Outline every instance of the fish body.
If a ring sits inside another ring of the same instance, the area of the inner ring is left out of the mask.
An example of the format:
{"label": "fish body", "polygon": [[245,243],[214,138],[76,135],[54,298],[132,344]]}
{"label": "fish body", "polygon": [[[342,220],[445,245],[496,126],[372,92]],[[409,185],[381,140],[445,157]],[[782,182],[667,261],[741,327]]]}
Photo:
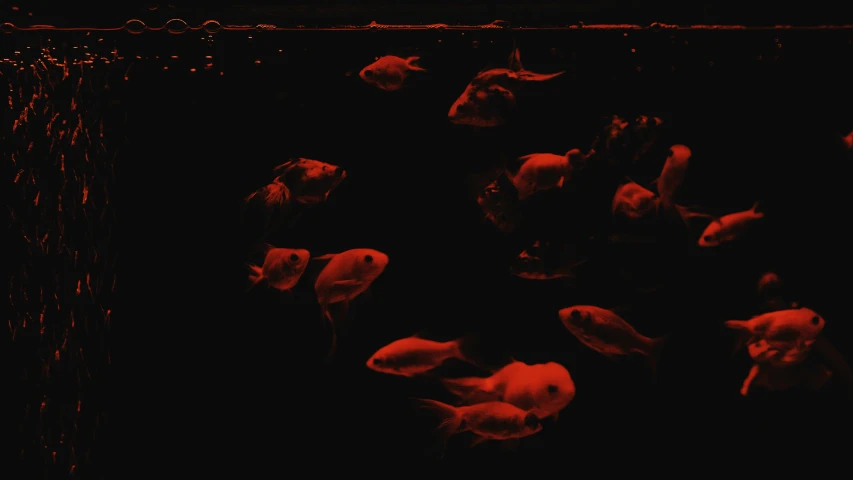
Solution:
{"label": "fish body", "polygon": [[671,208],[675,203],[675,197],[686,178],[687,171],[689,160],[693,154],[689,147],[682,145],[674,145],[669,149],[669,154],[660,175],[657,180],[657,189],[661,204],[665,208]]}
{"label": "fish body", "polygon": [[729,214],[713,220],[706,228],[703,232],[698,241],[699,247],[714,247],[731,241],[741,237],[744,233],[756,220],[760,220],[764,217],[764,213],[758,211],[759,203],[758,201],[748,210]]}
{"label": "fish body", "polygon": [[338,166],[312,159],[299,158],[290,160],[276,167],[273,172],[278,176],[276,181],[286,186],[288,193],[288,197],[292,197],[295,202],[302,204],[316,204],[326,200],[328,196],[346,177],[346,171]]}
{"label": "fish body", "polygon": [[515,106],[516,102],[515,92],[523,83],[547,81],[564,73],[544,74],[534,73],[523,68],[518,49],[514,49],[510,57],[509,68],[499,68],[482,71],[474,77],[460,96],[452,105],[448,113],[449,122],[456,124],[483,127],[492,127],[502,125],[506,120],[505,114]]}
{"label": "fish body", "polygon": [[769,390],[784,390],[799,386],[814,389],[821,388],[832,374],[830,370],[820,364],[810,365],[804,363],[808,357],[815,340],[805,342],[801,345],[780,348],[763,339],[759,339],[748,344],[748,352],[755,362],[744,381],[740,391],[741,395],[748,396],[753,385],[761,386]]}
{"label": "fish body", "polygon": [[558,155],[547,153],[534,153],[519,158],[521,165],[514,175],[507,172],[507,176],[516,188],[519,200],[523,200],[539,191],[562,187],[572,174],[572,167],[569,157],[569,153],[575,154],[581,152],[573,150],[565,155]]}
{"label": "fish body", "polygon": [[805,346],[809,342],[815,341],[825,326],[825,321],[819,314],[807,308],[781,310],[765,313],[748,320],[730,320],[725,322],[726,327],[748,333],[751,337],[750,343],[763,339],[774,349],[788,349]]}
{"label": "fish body", "polygon": [[409,377],[425,373],[440,365],[445,361],[451,358],[466,360],[461,339],[447,342],[438,342],[416,337],[407,337],[393,342],[377,351],[367,362],[367,367],[378,372]]}
{"label": "fish body", "polygon": [[480,437],[475,443],[486,440],[505,440],[522,438],[535,434],[542,430],[540,419],[533,413],[504,402],[485,402],[474,405],[457,407],[433,400],[423,399],[418,401],[422,407],[435,411],[442,420],[438,428],[442,440],[446,442],[447,438],[457,433],[469,431]]}
{"label": "fish body", "polygon": [[502,401],[533,413],[540,419],[555,416],[571,402],[575,395],[575,386],[569,372],[560,364],[553,362],[542,364],[529,365],[523,362],[515,361],[499,370],[489,377],[471,377],[442,380],[444,386],[452,393],[460,397],[466,402],[472,403],[484,401]]}
{"label": "fish body", "polygon": [[[349,302],[368,289],[372,283],[384,270],[389,260],[387,254],[371,249],[352,249],[336,254],[330,254],[315,258],[315,260],[329,260],[317,278],[315,284],[315,292],[324,317],[334,326],[333,320],[329,311],[329,305],[341,302]],[[336,347],[336,335],[333,328],[332,344],[329,353],[329,357],[333,354]]]}
{"label": "fish body", "polygon": [[631,220],[638,220],[645,217],[656,210],[658,205],[658,197],[651,191],[634,182],[627,182],[617,188],[612,201],[612,211],[613,215],[621,215]]}
{"label": "fish body", "polygon": [[360,71],[359,76],[367,83],[383,90],[388,91],[395,91],[402,88],[406,79],[412,71],[416,71],[420,72],[427,71],[416,64],[419,59],[417,56],[412,56],[405,59],[397,56],[389,55],[381,57]]}
{"label": "fish body", "polygon": [[283,291],[291,290],[299,281],[310,259],[310,251],[303,249],[277,248],[268,246],[264,261],[262,266],[250,265],[250,272],[249,279],[251,286],[255,286],[262,280],[266,280],[270,287]]}
{"label": "fish body", "polygon": [[654,366],[664,343],[664,338],[651,338],[641,335],[629,324],[617,314],[609,310],[594,306],[579,305],[559,310],[559,317],[568,330],[584,344],[594,350],[607,356],[618,356],[627,355],[633,352],[639,353],[647,357]]}

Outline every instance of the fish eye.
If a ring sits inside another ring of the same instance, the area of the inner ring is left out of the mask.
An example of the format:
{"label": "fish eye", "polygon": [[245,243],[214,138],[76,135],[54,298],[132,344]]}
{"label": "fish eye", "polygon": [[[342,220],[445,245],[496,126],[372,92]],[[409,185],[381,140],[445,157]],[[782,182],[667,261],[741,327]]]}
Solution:
{"label": "fish eye", "polygon": [[372,263],[373,261],[373,256],[368,254],[369,255],[365,255],[364,260],[365,263]]}
{"label": "fish eye", "polygon": [[811,319],[811,323],[814,325],[819,325],[820,321],[820,317],[818,316],[816,316]]}
{"label": "fish eye", "polygon": [[299,260],[299,256],[295,253],[292,253],[289,258],[291,260],[289,261],[295,262]]}
{"label": "fish eye", "polygon": [[711,242],[713,239],[713,237],[711,235],[707,235],[703,237],[703,240],[707,242]]}
{"label": "fish eye", "polygon": [[535,428],[539,426],[539,418],[533,413],[528,413],[524,420],[524,424],[529,428]]}
{"label": "fish eye", "polygon": [[668,157],[670,157],[674,156],[674,152],[671,148],[669,151],[668,149]]}
{"label": "fish eye", "polygon": [[372,361],[373,365],[380,365],[383,363],[382,359],[378,358],[374,358]]}
{"label": "fish eye", "polygon": [[558,386],[556,385],[548,385],[547,387],[547,391],[552,394],[557,393],[558,391]]}
{"label": "fish eye", "polygon": [[573,310],[570,315],[571,319],[575,321],[580,321],[582,318],[581,312],[577,310]]}
{"label": "fish eye", "polygon": [[365,69],[364,74],[367,77],[371,77],[373,75],[373,71],[371,70],[366,70]]}

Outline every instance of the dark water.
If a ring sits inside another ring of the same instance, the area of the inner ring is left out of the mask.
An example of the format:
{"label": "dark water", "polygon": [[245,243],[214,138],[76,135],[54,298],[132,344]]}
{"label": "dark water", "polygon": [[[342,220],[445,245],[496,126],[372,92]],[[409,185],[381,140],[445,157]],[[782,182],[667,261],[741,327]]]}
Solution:
{"label": "dark water", "polygon": [[[109,99],[125,114],[129,146],[120,157],[123,254],[129,257],[125,335],[142,345],[125,356],[136,368],[125,376],[139,427],[156,425],[156,441],[141,441],[142,462],[219,455],[258,472],[303,462],[377,466],[396,459],[416,467],[433,463],[431,421],[410,407],[412,396],[450,400],[434,381],[383,376],[364,367],[371,354],[391,341],[423,331],[442,339],[478,332],[490,350],[531,363],[557,361],[569,369],[579,392],[557,422],[513,451],[494,444],[468,449],[460,439],[451,440],[444,464],[498,465],[519,461],[538,466],[572,463],[588,467],[639,455],[644,469],[682,457],[740,459],[743,446],[811,452],[849,440],[850,397],[839,374],[822,391],[741,398],[737,392],[751,364],[743,353],[730,359],[732,337],[721,329],[723,319],[748,318],[759,310],[756,282],[765,270],[778,271],[799,302],[827,318],[826,337],[849,358],[852,347],[848,322],[847,168],[851,159],[839,139],[853,128],[850,92],[853,52],[849,32],[428,32],[305,32],[161,35],[54,36],[59,49],[85,45],[104,54],[114,48],[125,58],[112,63]],[[616,186],[608,176],[594,177],[579,192],[550,195],[516,234],[502,234],[483,219],[470,184],[504,160],[530,153],[587,149],[612,114],[658,116],[666,122],[661,154],[652,153],[631,174],[649,180],[660,172],[669,144],[685,143],[694,151],[687,188],[691,202],[724,212],[746,209],[758,198],[768,205],[767,219],[751,238],[731,248],[699,252],[678,232],[660,231],[656,244],[600,249],[574,288],[558,282],[529,282],[508,275],[509,261],[535,239],[573,240],[611,232],[609,203]],[[261,235],[239,221],[240,199],[270,180],[270,169],[291,157],[315,158],[345,167],[349,175],[326,203],[306,213],[293,228],[275,231],[267,241],[281,247],[308,248],[314,256],[359,247],[387,252],[391,263],[366,296],[353,302],[350,332],[340,338],[334,365],[321,363],[329,342],[307,275],[289,297],[262,290],[246,293],[244,267]],[[473,76],[485,67],[503,67],[515,41],[526,68],[540,72],[568,71],[561,78],[526,89],[511,121],[503,127],[479,129],[449,124],[446,112]],[[558,322],[557,310],[577,303],[617,308],[646,336],[672,334],[654,385],[640,359],[614,363],[580,345]],[[427,71],[400,92],[383,92],[359,80],[357,70],[384,54],[418,55]],[[662,280],[653,293],[639,293],[616,277],[621,267]],[[45,38],[16,36],[3,49],[37,44]],[[45,392],[43,384],[28,378],[17,385],[34,395]],[[25,443],[38,435],[24,428]]]}

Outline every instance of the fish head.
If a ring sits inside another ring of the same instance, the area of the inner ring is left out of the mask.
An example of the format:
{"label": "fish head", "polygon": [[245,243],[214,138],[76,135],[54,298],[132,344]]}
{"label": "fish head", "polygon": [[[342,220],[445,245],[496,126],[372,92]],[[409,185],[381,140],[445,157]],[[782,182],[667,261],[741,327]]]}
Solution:
{"label": "fish head", "polygon": [[534,401],[539,410],[551,414],[559,412],[573,400],[576,392],[574,383],[567,369],[554,361],[535,366],[530,372],[536,379],[532,384],[536,386],[533,393]]}
{"label": "fish head", "polygon": [[770,296],[778,294],[782,285],[780,277],[774,272],[767,272],[762,275],[759,280],[757,286],[759,294]]}
{"label": "fish head", "polygon": [[525,416],[523,420],[523,428],[522,430],[525,435],[531,435],[536,433],[542,430],[542,426],[540,418],[533,412],[528,412]]}
{"label": "fish head", "polygon": [[721,244],[720,236],[722,229],[722,224],[717,220],[713,220],[706,228],[701,235],[698,241],[698,245],[701,247],[715,247]]}
{"label": "fish head", "polygon": [[515,107],[516,101],[514,93],[504,85],[487,79],[483,80],[479,75],[469,84],[461,95],[452,105],[448,113],[449,122],[456,124],[483,127],[491,127],[501,125],[506,122],[506,117],[510,110]]}
{"label": "fish head", "polygon": [[314,203],[321,200],[325,200],[328,196],[346,177],[346,172],[342,167],[335,165],[315,160],[300,159],[300,164],[298,169],[294,169],[291,174],[286,176],[285,181],[293,185],[299,185],[299,194],[303,197],[302,200],[307,201],[312,198]]}
{"label": "fish head", "polygon": [[803,335],[803,340],[810,340],[816,338],[821,333],[825,326],[825,319],[817,313],[807,308],[801,308],[797,310],[796,321],[797,326]]}
{"label": "fish head", "polygon": [[587,331],[595,322],[594,314],[581,307],[576,306],[563,309],[559,313],[560,318],[564,325],[573,333],[577,332],[581,333]]}
{"label": "fish head", "polygon": [[[403,78],[401,68],[394,68],[393,57],[386,57],[380,58],[371,64],[363,68],[359,73],[359,77],[367,83],[385,90],[393,90],[401,86]],[[402,63],[403,59],[397,59]]]}
{"label": "fish head", "polygon": [[309,250],[302,249],[278,248],[276,249],[270,250],[269,254],[276,255],[283,266],[296,275],[301,275],[305,270],[311,258]]}
{"label": "fish head", "polygon": [[388,353],[384,347],[378,351],[368,359],[366,364],[368,368],[379,373],[394,374],[399,374],[399,367],[395,361],[394,357]]}
{"label": "fish head", "polygon": [[387,255],[376,250],[370,249],[359,249],[353,252],[355,255],[353,268],[355,276],[362,279],[374,279],[380,275],[384,270],[390,260]]}

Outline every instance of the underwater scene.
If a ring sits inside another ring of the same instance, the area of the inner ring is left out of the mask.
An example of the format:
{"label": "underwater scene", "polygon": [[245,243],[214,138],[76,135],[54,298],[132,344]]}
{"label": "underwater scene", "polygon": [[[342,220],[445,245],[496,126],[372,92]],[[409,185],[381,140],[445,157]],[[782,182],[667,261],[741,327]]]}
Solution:
{"label": "underwater scene", "polygon": [[[210,384],[186,380],[187,398],[241,398],[241,408],[214,407],[217,432],[239,446],[246,462],[308,461],[295,451],[367,463],[401,461],[414,465],[499,465],[521,461],[539,465],[691,450],[698,457],[739,459],[750,446],[814,452],[849,443],[853,416],[852,330],[849,323],[848,168],[853,160],[853,30],[601,26],[555,29],[512,29],[498,21],[478,28],[426,27],[281,30],[210,23],[194,27],[180,21],[158,30],[133,21],[118,29],[66,31],[3,29],[0,78],[8,87],[2,130],[4,174],[8,180],[9,328],[4,338],[18,460],[46,472],[77,478],[108,478],[103,462],[117,433],[106,427],[112,388],[110,332],[118,252],[112,233],[120,215],[129,262],[154,247],[159,258],[135,279],[157,321],[168,332],[150,355],[176,342],[177,328],[203,330],[218,340],[189,346],[181,377],[205,364]],[[180,286],[152,287],[159,274]],[[115,169],[126,171],[118,187]]]}

